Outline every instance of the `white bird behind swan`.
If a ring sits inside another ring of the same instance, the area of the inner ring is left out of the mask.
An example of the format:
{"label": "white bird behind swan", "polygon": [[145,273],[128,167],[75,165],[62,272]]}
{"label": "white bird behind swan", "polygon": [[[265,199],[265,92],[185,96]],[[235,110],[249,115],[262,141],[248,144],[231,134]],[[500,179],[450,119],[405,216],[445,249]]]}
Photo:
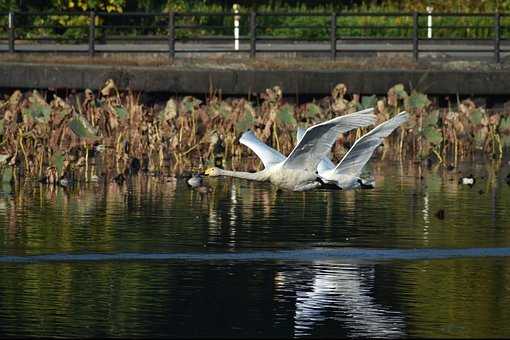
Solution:
{"label": "white bird behind swan", "polygon": [[287,158],[262,142],[250,131],[245,132],[239,141],[254,151],[261,159],[266,169],[255,173],[231,171],[225,170],[215,167],[207,169],[205,174],[209,176],[227,176],[259,181],[268,181],[279,187],[295,191],[305,191],[319,187],[321,182],[318,178],[317,167],[322,158],[327,156],[339,134],[346,132],[355,128],[368,126],[375,123],[377,117],[372,114],[373,108],[342,116],[336,117],[327,121],[310,127],[303,133],[302,137]]}
{"label": "white bird behind swan", "polygon": [[[362,170],[384,138],[388,136],[399,126],[408,120],[408,114],[404,111],[394,117],[380,124],[369,132],[358,139],[338,164],[337,166],[329,159],[326,156],[322,157],[317,167],[318,175],[324,183],[335,185],[342,189],[350,189],[359,187],[363,182],[360,177]],[[258,155],[266,168],[271,165],[273,161],[277,161],[285,158],[282,154],[260,141],[251,131],[247,131],[243,135],[240,142],[247,146]],[[305,133],[305,129],[299,128],[297,132],[297,140],[299,144]]]}
{"label": "white bird behind swan", "polygon": [[323,157],[317,168],[320,177],[326,184],[333,184],[342,189],[349,189],[356,188],[362,185],[363,181],[360,177],[362,170],[384,138],[388,136],[398,127],[407,121],[410,116],[404,111],[392,118],[380,124],[370,131],[355,141],[353,145],[336,166],[329,158]]}

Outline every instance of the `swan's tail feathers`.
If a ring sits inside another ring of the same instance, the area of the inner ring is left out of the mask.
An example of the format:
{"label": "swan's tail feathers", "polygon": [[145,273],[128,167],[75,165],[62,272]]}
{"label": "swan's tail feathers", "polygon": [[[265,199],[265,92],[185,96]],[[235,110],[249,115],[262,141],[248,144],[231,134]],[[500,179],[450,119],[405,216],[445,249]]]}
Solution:
{"label": "swan's tail feathers", "polygon": [[376,149],[382,142],[384,138],[388,136],[398,127],[406,122],[410,116],[404,111],[387,121],[380,124],[363,136],[357,140],[335,168],[335,173],[356,176],[360,176],[363,168],[369,160]]}

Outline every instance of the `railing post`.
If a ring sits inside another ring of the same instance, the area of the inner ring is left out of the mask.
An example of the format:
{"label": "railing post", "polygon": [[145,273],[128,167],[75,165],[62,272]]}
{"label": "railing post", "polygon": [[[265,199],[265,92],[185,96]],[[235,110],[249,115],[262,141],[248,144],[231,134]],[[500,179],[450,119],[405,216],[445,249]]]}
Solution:
{"label": "railing post", "polygon": [[336,12],[333,12],[331,16],[330,36],[331,54],[331,59],[334,60],[336,59],[337,41],[337,37],[336,33],[337,27],[337,17]]}
{"label": "railing post", "polygon": [[15,52],[15,33],[14,12],[10,11],[8,15],[8,46],[10,54]]}
{"label": "railing post", "polygon": [[256,52],[256,13],[255,11],[251,11],[250,18],[250,58],[255,58]]}
{"label": "railing post", "polygon": [[495,22],[494,31],[495,31],[494,38],[494,54],[496,63],[500,63],[500,35],[501,28],[500,24],[501,20],[501,16],[499,12],[497,12],[494,18]]}
{"label": "railing post", "polygon": [[89,33],[88,52],[90,57],[93,57],[95,52],[95,18],[96,16],[94,11],[90,11],[89,16]]}
{"label": "railing post", "polygon": [[418,12],[414,12],[413,15],[413,40],[412,38],[413,46],[413,58],[416,62],[417,61],[419,57],[419,38],[418,33],[419,35],[418,28],[418,20],[419,16]]}
{"label": "railing post", "polygon": [[168,35],[169,54],[169,58],[173,61],[175,57],[175,12],[171,11],[169,14]]}

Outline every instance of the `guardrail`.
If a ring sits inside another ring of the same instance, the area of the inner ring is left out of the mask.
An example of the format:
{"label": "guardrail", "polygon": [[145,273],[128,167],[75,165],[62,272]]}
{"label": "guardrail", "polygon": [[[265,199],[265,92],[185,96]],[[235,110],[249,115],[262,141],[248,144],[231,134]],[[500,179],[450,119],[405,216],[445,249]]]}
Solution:
{"label": "guardrail", "polygon": [[[315,52],[328,53],[332,59],[345,52],[393,52],[410,53],[416,61],[422,53],[441,52],[470,53],[491,53],[499,64],[502,52],[510,52],[501,43],[509,39],[507,32],[510,26],[510,14],[502,13],[330,13],[180,13],[176,12],[164,13],[109,13],[93,12],[60,12],[56,13],[10,12],[0,13],[0,25],[3,29],[0,39],[4,46],[0,51],[12,53],[39,52],[87,53],[91,56],[99,52],[128,52],[132,53],[163,52],[173,59],[178,53],[207,53],[216,52],[245,53],[254,59],[258,53],[299,52]],[[452,49],[451,44],[437,48],[424,48],[422,43],[439,42],[444,40],[457,41],[469,44],[475,41],[480,42],[482,48]],[[370,48],[344,49],[344,42],[359,43],[368,41],[379,42],[407,43],[404,47],[381,48],[377,46]],[[301,18],[298,24],[279,24],[277,18]],[[235,37],[241,44],[234,44],[234,19],[238,21],[239,35]],[[135,48],[126,48],[128,42],[136,41],[139,45]],[[361,24],[349,24],[357,18],[364,18]],[[466,24],[470,19],[475,19],[483,24]],[[458,24],[440,24],[445,18]],[[165,44],[147,48],[147,42]],[[282,41],[293,42],[279,49]],[[441,33],[430,38],[431,30]],[[441,22],[431,27],[432,20]],[[270,49],[264,47],[269,43],[273,44]],[[381,32],[394,32],[381,36]],[[207,43],[215,45],[202,47]],[[60,24],[47,24],[56,21]],[[288,34],[298,30],[297,34]],[[273,22],[267,22],[269,17]]]}

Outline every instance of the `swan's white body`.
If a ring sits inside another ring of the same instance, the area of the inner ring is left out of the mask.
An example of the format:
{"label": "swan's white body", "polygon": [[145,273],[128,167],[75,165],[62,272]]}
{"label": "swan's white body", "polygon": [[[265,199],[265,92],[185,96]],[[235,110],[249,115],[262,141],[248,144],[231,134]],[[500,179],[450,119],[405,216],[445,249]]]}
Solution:
{"label": "swan's white body", "polygon": [[[384,138],[388,136],[399,126],[408,120],[408,114],[404,111],[387,121],[380,124],[363,136],[357,140],[342,159],[336,166],[330,159],[323,155],[317,165],[317,174],[321,180],[325,183],[334,185],[342,189],[351,189],[366,185],[366,182],[360,178],[362,170]],[[247,146],[259,156],[268,171],[271,169],[271,163],[285,157],[282,154],[258,140],[252,132],[250,131],[244,133],[240,140],[241,143]],[[297,132],[297,140],[299,145],[307,130],[299,128]],[[279,172],[284,176],[286,176],[286,173]]]}
{"label": "swan's white body", "polygon": [[268,146],[259,140],[252,131],[245,132],[240,139],[240,143],[244,144],[257,154],[264,164],[265,169],[255,173],[228,171],[214,167],[207,170],[205,175],[214,176],[228,176],[260,181],[269,181],[276,186],[293,191],[305,191],[319,187],[322,183],[318,179],[317,166],[330,151],[339,134],[360,127],[364,127],[375,123],[377,117],[372,114],[373,108],[334,118],[325,122],[309,127],[302,135],[299,141],[287,158],[279,152]]}

